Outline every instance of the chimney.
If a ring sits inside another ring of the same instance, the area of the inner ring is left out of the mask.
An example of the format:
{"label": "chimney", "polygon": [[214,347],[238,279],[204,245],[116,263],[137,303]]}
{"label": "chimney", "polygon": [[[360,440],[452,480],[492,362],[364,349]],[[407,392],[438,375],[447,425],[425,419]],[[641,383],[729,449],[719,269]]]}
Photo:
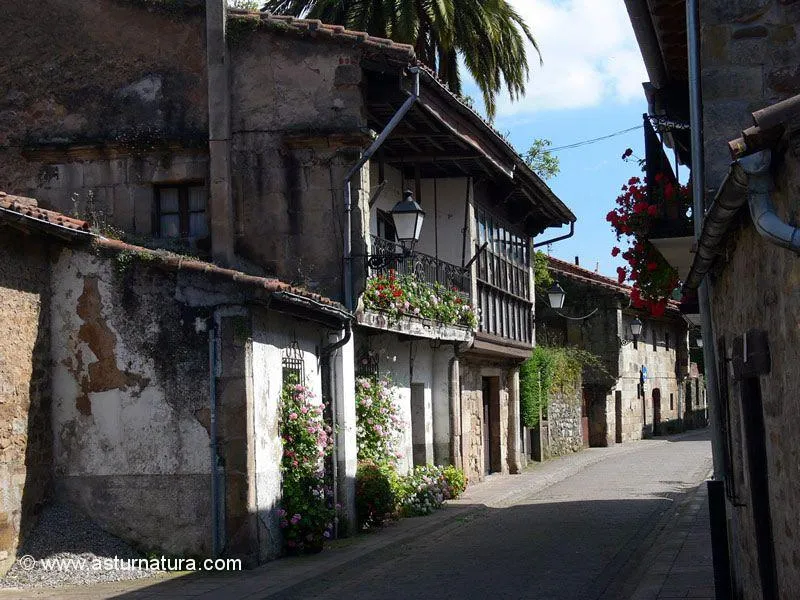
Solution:
{"label": "chimney", "polygon": [[575,266],[580,266],[579,259],[579,257],[577,256],[575,256],[575,260],[574,262]]}

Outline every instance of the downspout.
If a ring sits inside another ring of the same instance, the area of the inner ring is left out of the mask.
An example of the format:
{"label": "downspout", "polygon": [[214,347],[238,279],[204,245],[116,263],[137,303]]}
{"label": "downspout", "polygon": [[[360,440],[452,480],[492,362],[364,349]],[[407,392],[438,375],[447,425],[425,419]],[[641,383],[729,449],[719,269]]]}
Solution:
{"label": "downspout", "polygon": [[[723,435],[720,401],[718,363],[716,353],[716,337],[713,330],[710,297],[710,284],[705,276],[698,287],[698,301],[701,318],[701,327],[711,433],[713,465],[713,481],[708,481],[710,527],[715,588],[717,599],[729,598],[731,594],[731,579],[730,548],[724,486]],[[694,230],[696,242],[701,239],[705,212],[705,183],[702,126],[699,23],[699,0],[687,0],[686,6],[689,77],[692,179]]]}
{"label": "downspout", "polygon": [[384,129],[363,154],[359,160],[348,172],[344,180],[344,198],[346,222],[344,236],[344,293],[345,305],[348,310],[354,310],[353,293],[352,268],[352,216],[351,179],[375,153],[382,145],[419,98],[420,84],[419,67],[409,67],[408,70],[414,77],[412,92],[401,107],[393,116]]}
{"label": "downspout", "polygon": [[796,253],[800,253],[800,228],[792,226],[786,223],[777,215],[770,196],[771,178],[770,172],[771,154],[770,150],[764,150],[739,159],[735,165],[747,175],[747,198],[752,219],[758,233],[770,243],[786,248]]}
{"label": "downspout", "polygon": [[[705,215],[705,182],[702,134],[702,114],[700,80],[699,0],[688,0],[686,5],[689,76],[691,146],[693,208],[695,240],[699,241],[702,235],[703,223]],[[723,438],[720,407],[716,345],[711,313],[709,282],[705,277],[698,288],[698,300],[701,317],[701,326],[709,411],[711,424],[714,480],[722,480],[724,476],[723,455]]]}
{"label": "downspout", "polygon": [[216,337],[216,327],[213,316],[209,321],[210,322],[208,338],[209,342],[209,383],[210,405],[210,424],[209,429],[211,461],[211,518],[212,540],[212,557],[217,558],[220,553],[220,514],[219,505],[221,496],[218,475],[218,451],[217,428],[216,378],[217,368]]}
{"label": "downspout", "polygon": [[[333,495],[335,503],[339,503],[338,490],[338,428],[336,395],[333,389],[329,390],[331,399],[331,412],[332,428],[334,435],[333,457],[332,464],[332,481]],[[324,347],[320,350],[320,359],[326,361],[329,372],[329,383],[332,388],[334,379],[333,374],[333,367],[330,360],[331,355],[337,350],[345,345],[349,342],[352,335],[352,330],[351,321],[346,321],[344,329],[344,335],[342,339],[336,342]],[[334,521],[334,538],[338,538],[339,529],[338,518]]]}

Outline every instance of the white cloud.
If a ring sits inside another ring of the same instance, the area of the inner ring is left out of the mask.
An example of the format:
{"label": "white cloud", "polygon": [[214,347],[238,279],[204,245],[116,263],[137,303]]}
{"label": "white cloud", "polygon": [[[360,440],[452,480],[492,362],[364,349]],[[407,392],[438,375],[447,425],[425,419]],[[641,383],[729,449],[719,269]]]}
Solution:
{"label": "white cloud", "polygon": [[531,45],[528,49],[531,76],[526,97],[513,104],[505,94],[498,98],[498,117],[520,116],[545,109],[571,109],[592,107],[605,103],[623,103],[642,98],[641,82],[648,80],[623,0],[509,0],[529,24],[542,53],[543,65],[538,64],[536,53]]}

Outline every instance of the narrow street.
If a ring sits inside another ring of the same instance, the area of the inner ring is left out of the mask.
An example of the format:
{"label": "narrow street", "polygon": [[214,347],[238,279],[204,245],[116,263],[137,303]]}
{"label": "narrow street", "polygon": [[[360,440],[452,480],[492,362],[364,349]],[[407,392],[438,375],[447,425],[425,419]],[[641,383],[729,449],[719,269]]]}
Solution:
{"label": "narrow street", "polygon": [[705,431],[664,444],[644,442],[639,450],[605,459],[540,492],[517,498],[507,506],[491,507],[426,538],[387,551],[328,576],[295,587],[278,596],[284,598],[397,598],[534,598],[538,600],[569,600],[613,598],[625,588],[625,578],[642,567],[637,560],[651,550],[649,537],[665,512],[685,493],[693,492],[711,468],[710,444]]}
{"label": "narrow street", "polygon": [[429,599],[495,598],[549,600],[652,600],[672,598],[714,598],[704,481],[711,467],[711,450],[707,429],[671,437],[629,443],[608,448],[595,448],[533,466],[517,477],[495,476],[470,488],[463,498],[428,517],[403,520],[373,534],[339,541],[320,554],[271,562],[259,568],[235,573],[170,575],[160,578],[72,588],[0,591],[0,599],[104,599],[145,600],[187,598],[208,600],[284,598]]}

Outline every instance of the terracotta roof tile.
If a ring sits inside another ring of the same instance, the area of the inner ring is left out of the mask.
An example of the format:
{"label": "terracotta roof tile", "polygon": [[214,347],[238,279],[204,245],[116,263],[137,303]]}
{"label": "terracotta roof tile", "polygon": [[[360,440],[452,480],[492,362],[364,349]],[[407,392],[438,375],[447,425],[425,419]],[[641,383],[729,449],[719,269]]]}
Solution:
{"label": "terracotta roof tile", "polygon": [[[551,270],[568,278],[581,282],[600,286],[610,290],[617,291],[629,297],[633,287],[623,284],[621,284],[615,279],[589,270],[565,261],[548,256],[548,265]],[[667,304],[671,309],[678,310],[680,303],[671,299]]]}
{"label": "terracotta roof tile", "polygon": [[346,313],[345,308],[335,301],[319,294],[298,288],[274,278],[255,276],[236,270],[224,268],[211,263],[161,250],[134,245],[119,240],[106,238],[90,231],[90,224],[86,221],[72,218],[54,211],[38,208],[36,199],[11,195],[0,191],[0,220],[18,218],[29,219],[48,228],[54,233],[61,228],[65,228],[83,233],[98,246],[116,252],[123,251],[146,254],[156,259],[153,263],[171,270],[185,270],[217,276],[239,283],[263,289],[268,292],[277,292],[290,294],[320,304],[325,305],[342,313]]}
{"label": "terracotta roof tile", "polygon": [[247,17],[258,17],[262,22],[284,28],[299,34],[306,34],[312,36],[328,36],[342,42],[359,44],[404,61],[412,62],[415,57],[414,49],[411,45],[397,42],[381,37],[372,36],[365,32],[349,30],[340,25],[333,25],[324,23],[316,19],[305,19],[284,15],[278,15],[267,12],[229,9],[229,14],[234,16]]}

